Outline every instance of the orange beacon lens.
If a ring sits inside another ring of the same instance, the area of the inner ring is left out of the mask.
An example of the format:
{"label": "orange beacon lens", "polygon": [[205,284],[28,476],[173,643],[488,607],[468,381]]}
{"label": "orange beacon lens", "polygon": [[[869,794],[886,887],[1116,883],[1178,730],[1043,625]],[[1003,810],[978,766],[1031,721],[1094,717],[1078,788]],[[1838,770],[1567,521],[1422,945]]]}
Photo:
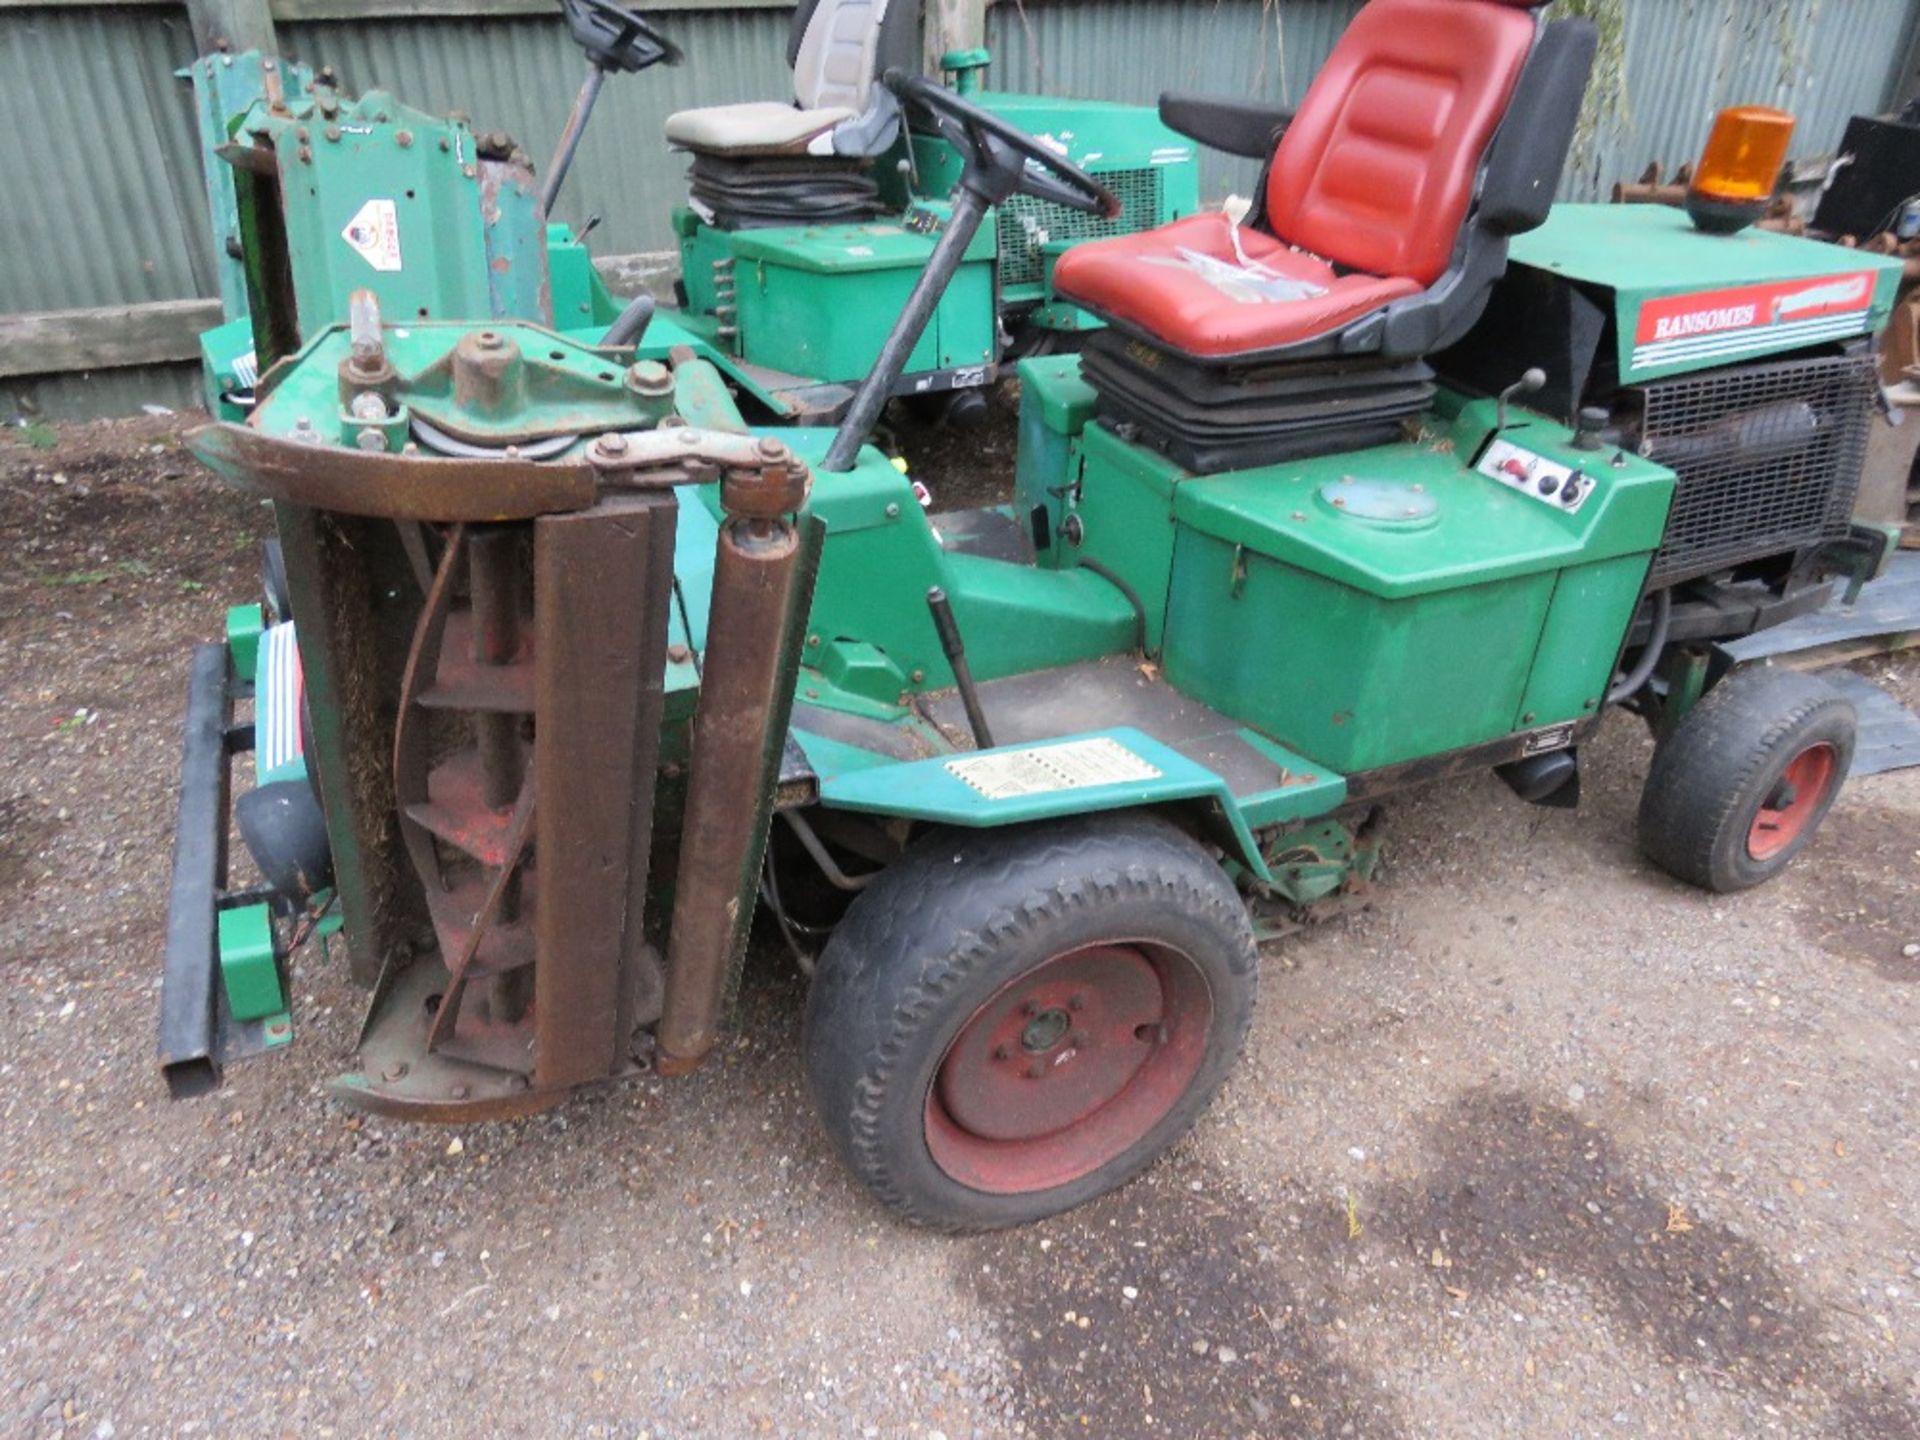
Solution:
{"label": "orange beacon lens", "polygon": [[1719,114],[1686,199],[1688,213],[1698,227],[1712,233],[1734,233],[1761,217],[1773,195],[1795,126],[1792,115],[1764,106],[1744,106],[1725,110]]}

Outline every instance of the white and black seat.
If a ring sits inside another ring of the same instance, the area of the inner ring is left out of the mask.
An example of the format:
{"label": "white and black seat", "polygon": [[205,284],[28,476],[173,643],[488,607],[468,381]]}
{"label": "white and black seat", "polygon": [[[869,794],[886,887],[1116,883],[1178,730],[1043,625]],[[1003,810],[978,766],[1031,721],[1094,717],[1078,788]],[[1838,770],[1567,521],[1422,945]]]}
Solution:
{"label": "white and black seat", "polygon": [[680,111],[668,118],[665,135],[673,147],[692,153],[691,200],[708,223],[731,229],[866,219],[882,212],[870,163],[895,145],[902,129],[898,99],[877,78],[889,68],[913,68],[918,41],[915,0],[802,0],[796,11],[787,53],[794,73],[795,102],[749,102]]}

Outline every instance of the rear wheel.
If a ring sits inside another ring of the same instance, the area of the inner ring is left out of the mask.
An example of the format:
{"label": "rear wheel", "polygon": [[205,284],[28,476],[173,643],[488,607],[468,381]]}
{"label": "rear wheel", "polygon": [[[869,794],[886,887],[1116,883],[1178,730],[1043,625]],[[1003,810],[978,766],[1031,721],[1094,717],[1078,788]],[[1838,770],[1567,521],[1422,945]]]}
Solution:
{"label": "rear wheel", "polygon": [[1760,668],[1737,672],[1710,691],[1657,749],[1639,810],[1639,841],[1648,857],[1675,877],[1723,894],[1748,888],[1772,878],[1805,847],[1832,806],[1853,761],[1856,721],[1852,705],[1820,679],[1792,672]]}
{"label": "rear wheel", "polygon": [[884,1203],[912,1220],[947,1229],[988,1229],[1030,1221],[1082,1203],[1133,1178],[1184,1133],[1215,1093],[1238,1054],[1253,1010],[1256,962],[1251,925],[1230,879],[1196,842],[1163,819],[1141,815],[1044,824],[1009,832],[943,832],[922,842],[862,894],[822,955],[808,1008],[804,1054],[822,1119],[850,1166]]}

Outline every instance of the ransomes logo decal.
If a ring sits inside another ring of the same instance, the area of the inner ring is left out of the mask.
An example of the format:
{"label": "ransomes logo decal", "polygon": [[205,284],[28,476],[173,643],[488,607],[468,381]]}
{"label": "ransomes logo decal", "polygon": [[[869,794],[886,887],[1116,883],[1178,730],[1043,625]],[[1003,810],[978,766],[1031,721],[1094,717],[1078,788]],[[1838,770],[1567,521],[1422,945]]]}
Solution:
{"label": "ransomes logo decal", "polygon": [[1636,369],[1720,359],[1758,351],[1771,351],[1858,334],[1871,307],[1876,281],[1873,271],[1670,296],[1647,302],[1641,307],[1632,362]]}

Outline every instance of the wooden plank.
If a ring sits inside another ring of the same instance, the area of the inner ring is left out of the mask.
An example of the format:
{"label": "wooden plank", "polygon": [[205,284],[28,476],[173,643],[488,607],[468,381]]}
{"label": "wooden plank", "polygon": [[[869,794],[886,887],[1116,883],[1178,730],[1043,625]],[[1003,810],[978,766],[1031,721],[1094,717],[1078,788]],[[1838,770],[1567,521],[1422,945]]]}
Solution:
{"label": "wooden plank", "polygon": [[941,75],[940,58],[951,51],[983,48],[986,43],[986,12],[989,0],[929,0],[925,7],[924,36],[926,73],[937,78]]}
{"label": "wooden plank", "polygon": [[126,305],[0,316],[0,377],[95,370],[198,359],[198,334],[222,321],[220,301],[199,298]]}
{"label": "wooden plank", "polygon": [[238,54],[252,49],[272,58],[280,54],[272,13],[267,0],[186,0],[189,20],[198,53],[209,54],[222,50]]}

